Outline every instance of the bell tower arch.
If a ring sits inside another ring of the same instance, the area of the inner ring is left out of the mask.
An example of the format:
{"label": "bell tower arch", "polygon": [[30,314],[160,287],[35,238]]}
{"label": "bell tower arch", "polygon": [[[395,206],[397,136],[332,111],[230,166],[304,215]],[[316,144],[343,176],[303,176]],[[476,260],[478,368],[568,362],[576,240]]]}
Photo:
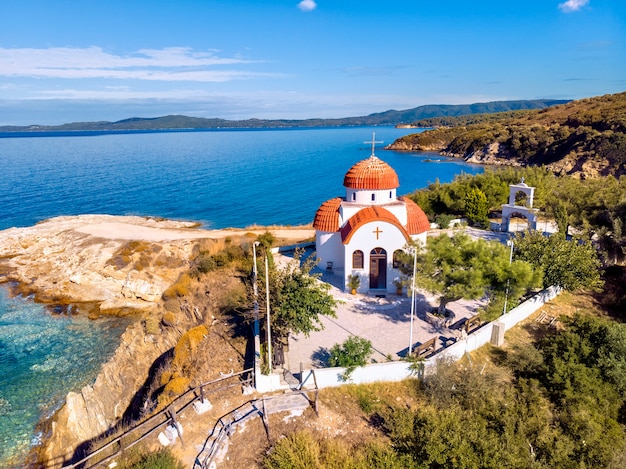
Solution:
{"label": "bell tower arch", "polygon": [[511,184],[510,189],[508,203],[502,206],[502,216],[501,231],[509,232],[510,224],[510,220],[513,215],[520,215],[527,219],[529,229],[535,230],[537,225],[536,216],[536,209],[533,209],[534,192],[535,188],[529,186],[524,182],[524,178],[521,178],[521,182],[517,184]]}

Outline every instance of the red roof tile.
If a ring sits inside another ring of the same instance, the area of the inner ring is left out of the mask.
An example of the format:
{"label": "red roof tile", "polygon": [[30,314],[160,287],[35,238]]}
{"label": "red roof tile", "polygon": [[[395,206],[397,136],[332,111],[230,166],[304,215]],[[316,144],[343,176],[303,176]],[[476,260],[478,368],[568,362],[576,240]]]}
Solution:
{"label": "red roof tile", "polygon": [[337,197],[324,202],[317,211],[313,222],[313,226],[316,230],[328,232],[335,232],[339,230],[339,210],[342,200],[341,198]]}
{"label": "red roof tile", "polygon": [[385,208],[378,206],[371,206],[361,210],[351,217],[345,225],[341,229],[341,235],[343,244],[348,244],[352,236],[356,231],[360,227],[367,223],[375,221],[380,221],[389,223],[397,227],[409,242],[410,238],[405,228],[403,227],[395,216]]}
{"label": "red roof tile", "polygon": [[398,197],[398,200],[405,203],[407,210],[407,224],[405,227],[408,233],[412,235],[424,233],[430,229],[430,223],[424,211],[412,200],[406,197]]}
{"label": "red roof tile", "polygon": [[369,158],[361,161],[352,166],[346,174],[344,178],[344,186],[348,188],[357,189],[379,190],[392,189],[399,187],[399,180],[396,172],[386,163],[373,155]]}

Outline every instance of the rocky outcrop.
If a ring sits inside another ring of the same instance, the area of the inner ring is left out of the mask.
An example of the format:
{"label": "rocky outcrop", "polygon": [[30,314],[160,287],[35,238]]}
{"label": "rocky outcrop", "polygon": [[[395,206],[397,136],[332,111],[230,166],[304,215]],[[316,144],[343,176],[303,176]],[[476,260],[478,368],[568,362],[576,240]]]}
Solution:
{"label": "rocky outcrop", "polygon": [[[511,154],[507,147],[498,142],[494,142],[484,146],[481,150],[472,152],[464,158],[466,162],[470,163],[490,165],[522,166],[521,162],[512,158]],[[459,157],[459,155],[445,155],[450,156]]]}
{"label": "rocky outcrop", "polygon": [[[23,292],[33,294],[38,301],[57,304],[77,304],[91,314],[122,314],[142,312],[142,317],[156,314],[164,291],[188,268],[199,238],[210,237],[210,232],[192,229],[188,223],[155,220],[138,217],[118,217],[87,215],[76,217],[58,217],[28,228],[13,228],[0,232],[0,281],[15,282]],[[114,357],[105,364],[95,382],[78,392],[69,392],[65,404],[47,425],[44,444],[37,457],[55,467],[72,456],[80,444],[103,434],[119,423],[146,382],[151,368],[175,343],[175,334],[147,334],[142,322],[136,321],[124,333]]]}
{"label": "rocky outcrop", "polygon": [[[138,318],[146,318],[145,324],[138,320],[125,331],[114,356],[104,365],[95,382],[67,395],[66,402],[51,421],[44,423],[44,442],[36,457],[51,467],[56,467],[73,456],[77,448],[83,448],[92,440],[101,436],[134,414],[148,400],[143,399],[146,382],[168,356],[178,337],[177,322],[162,321],[161,308],[162,295],[189,267],[201,239],[217,239],[239,234],[263,234],[267,229],[238,231],[230,230],[209,231],[196,229],[192,223],[136,217],[125,217],[101,215],[84,215],[69,217],[57,217],[28,228],[11,228],[0,232],[0,282],[15,282],[23,293],[33,294],[37,301],[55,304],[78,304],[79,308],[93,315],[141,313]],[[307,239],[315,233],[311,228],[272,230],[277,239]],[[197,320],[186,302],[183,313]],[[149,318],[152,327],[146,326]]]}
{"label": "rocky outcrop", "polygon": [[[176,239],[176,235],[184,233],[202,238],[202,231],[189,229],[181,230],[188,224],[168,221],[159,221],[138,217],[115,217],[88,215],[87,216],[55,218],[29,228],[13,228],[0,232],[0,262],[2,274],[0,281],[17,281],[23,291],[34,294],[37,301],[49,303],[97,303],[101,313],[121,312],[127,310],[148,309],[161,298],[162,294],[188,266],[188,262],[197,243],[191,236]],[[162,239],[151,241],[135,241],[141,239],[141,232],[135,237],[132,232],[138,228],[150,228],[162,233]],[[84,228],[102,227],[101,236],[95,236]],[[105,233],[103,228],[110,224],[123,231],[111,230]]]}
{"label": "rocky outcrop", "polygon": [[126,412],[134,398],[148,380],[151,367],[175,345],[175,339],[162,335],[149,335],[145,333],[142,324],[137,322],[123,334],[120,345],[112,359],[104,365],[94,384],[85,386],[78,392],[71,392],[67,395],[65,404],[48,424],[47,433],[39,458],[50,467],[59,467],[61,462],[71,460],[80,444],[106,434],[116,424],[122,422]]}
{"label": "rocky outcrop", "polygon": [[395,141],[391,144],[384,147],[385,150],[406,151],[429,151],[440,152],[444,150],[446,145],[444,141],[431,142],[427,144],[423,143],[418,143],[417,141],[406,138],[400,138]]}

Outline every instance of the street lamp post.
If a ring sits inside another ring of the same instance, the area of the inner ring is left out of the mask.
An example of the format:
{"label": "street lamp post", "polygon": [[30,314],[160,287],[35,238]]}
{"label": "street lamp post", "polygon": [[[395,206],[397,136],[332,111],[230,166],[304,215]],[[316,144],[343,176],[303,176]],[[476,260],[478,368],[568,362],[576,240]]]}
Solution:
{"label": "street lamp post", "polygon": [[267,314],[267,330],[268,352],[268,356],[269,374],[273,373],[272,372],[272,353],[271,340],[270,317],[270,305],[269,282],[269,275],[268,258],[266,253],[265,260],[266,282],[266,292]]}
{"label": "street lamp post", "polygon": [[[510,280],[511,279],[507,278],[507,284],[505,294],[505,300],[504,305],[503,314],[507,314],[507,306]],[[512,258],[514,246],[514,241],[510,239],[506,241],[507,246],[510,246],[510,250],[509,267],[512,263]]]}
{"label": "street lamp post", "polygon": [[259,317],[258,292],[257,280],[258,276],[257,260],[256,251],[256,247],[260,244],[257,240],[253,244],[253,283],[254,305],[254,309],[255,321],[258,321]]}
{"label": "street lamp post", "polygon": [[413,338],[413,321],[415,306],[415,287],[416,265],[416,250],[414,249],[409,252],[412,252],[414,257],[413,261],[413,271],[411,291],[411,302],[410,325],[410,333],[408,353],[407,355],[410,356],[412,355]]}

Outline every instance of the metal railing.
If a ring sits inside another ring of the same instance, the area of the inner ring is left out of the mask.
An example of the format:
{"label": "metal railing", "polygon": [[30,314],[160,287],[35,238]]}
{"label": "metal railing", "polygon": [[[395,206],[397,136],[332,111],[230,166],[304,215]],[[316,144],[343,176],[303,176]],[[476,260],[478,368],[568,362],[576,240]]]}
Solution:
{"label": "metal railing", "polygon": [[[68,464],[63,464],[65,457],[62,462],[57,459],[63,468],[72,469],[80,468],[87,469],[98,467],[109,462],[120,455],[125,451],[139,443],[151,435],[171,424],[178,430],[177,416],[197,401],[203,401],[207,395],[238,386],[252,386],[254,378],[254,369],[250,368],[219,379],[201,384],[187,391],[172,401],[167,408],[162,410],[130,428],[79,460]],[[236,383],[213,387],[230,380],[240,377],[246,373],[250,375],[244,379],[239,379]],[[50,465],[58,466],[53,461],[49,461]]]}

